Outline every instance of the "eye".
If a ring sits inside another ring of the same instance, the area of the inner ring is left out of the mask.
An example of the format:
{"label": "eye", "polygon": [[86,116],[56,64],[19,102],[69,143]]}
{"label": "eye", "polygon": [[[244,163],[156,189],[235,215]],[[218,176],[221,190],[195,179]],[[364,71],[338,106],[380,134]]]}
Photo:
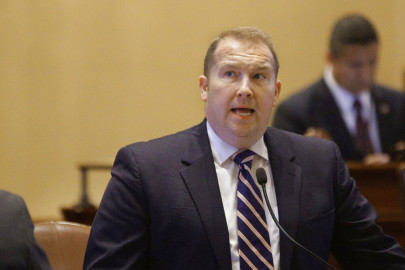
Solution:
{"label": "eye", "polygon": [[267,77],[263,74],[256,74],[252,77],[255,79],[264,79]]}
{"label": "eye", "polygon": [[226,73],[225,71],[225,77],[231,77],[235,76],[235,72],[231,71],[227,71]]}
{"label": "eye", "polygon": [[361,69],[362,65],[362,63],[356,62],[352,62],[348,65],[353,69]]}

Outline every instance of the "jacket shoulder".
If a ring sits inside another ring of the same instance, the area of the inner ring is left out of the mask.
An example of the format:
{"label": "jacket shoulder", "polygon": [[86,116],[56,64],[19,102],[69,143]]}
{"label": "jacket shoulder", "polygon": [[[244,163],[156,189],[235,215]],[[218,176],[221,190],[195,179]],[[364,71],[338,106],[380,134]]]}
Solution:
{"label": "jacket shoulder", "polygon": [[308,137],[288,131],[282,130],[275,128],[269,127],[268,132],[271,141],[272,139],[270,151],[280,151],[285,152],[289,151],[292,158],[298,163],[313,164],[319,161],[322,163],[328,160],[334,163],[336,160],[341,158],[340,152],[335,142],[317,137]]}
{"label": "jacket shoulder", "polygon": [[280,103],[280,107],[286,106],[287,107],[294,106],[296,108],[298,104],[298,108],[296,109],[301,109],[306,106],[319,96],[324,90],[326,88],[326,84],[322,78],[314,83],[298,91],[294,94],[288,97],[287,99]]}
{"label": "jacket shoulder", "polygon": [[135,142],[122,148],[127,149],[141,151],[144,149],[148,151],[151,149],[159,149],[162,151],[172,148],[178,148],[185,144],[191,137],[198,136],[203,132],[201,129],[200,125],[198,125],[182,131],[146,141]]}

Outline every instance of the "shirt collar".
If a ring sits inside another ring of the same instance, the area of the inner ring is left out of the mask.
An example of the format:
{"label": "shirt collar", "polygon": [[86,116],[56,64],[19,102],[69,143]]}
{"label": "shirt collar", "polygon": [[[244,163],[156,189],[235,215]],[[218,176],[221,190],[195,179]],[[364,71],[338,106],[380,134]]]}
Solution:
{"label": "shirt collar", "polygon": [[368,113],[364,113],[370,111],[372,106],[370,91],[361,91],[359,95],[354,95],[353,93],[346,89],[340,86],[336,80],[333,75],[333,66],[326,66],[324,72],[324,78],[325,82],[330,90],[330,91],[336,102],[341,111],[345,111],[346,112],[350,111],[354,111],[353,105],[356,98],[361,102],[362,106],[362,114],[367,118]]}
{"label": "shirt collar", "polygon": [[[230,145],[224,141],[219,137],[217,135],[213,130],[207,120],[207,131],[215,163],[221,166],[226,161],[235,153],[238,149]],[[260,156],[268,162],[268,157],[267,148],[264,142],[263,135],[256,143],[252,145],[249,149],[256,153],[255,154]]]}

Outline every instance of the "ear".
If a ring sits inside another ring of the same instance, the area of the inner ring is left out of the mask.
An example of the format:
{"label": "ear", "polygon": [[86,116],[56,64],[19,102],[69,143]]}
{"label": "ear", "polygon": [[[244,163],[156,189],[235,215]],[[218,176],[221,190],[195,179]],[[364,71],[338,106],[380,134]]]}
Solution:
{"label": "ear", "polygon": [[207,99],[208,83],[208,78],[206,76],[202,75],[199,78],[199,83],[201,99],[205,102]]}
{"label": "ear", "polygon": [[325,58],[328,63],[332,65],[333,65],[335,61],[335,57],[332,55],[330,51],[327,51],[325,55]]}
{"label": "ear", "polygon": [[273,101],[273,107],[276,107],[278,104],[278,102],[281,90],[281,81],[279,80],[277,80],[276,85]]}

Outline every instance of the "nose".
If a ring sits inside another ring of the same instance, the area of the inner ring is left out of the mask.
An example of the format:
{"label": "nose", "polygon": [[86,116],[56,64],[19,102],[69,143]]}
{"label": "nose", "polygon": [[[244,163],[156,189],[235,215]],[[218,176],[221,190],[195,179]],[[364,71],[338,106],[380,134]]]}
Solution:
{"label": "nose", "polygon": [[247,77],[242,77],[240,81],[240,83],[239,87],[237,91],[237,96],[242,98],[251,97],[253,96],[253,92],[251,88],[251,82],[249,78]]}
{"label": "nose", "polygon": [[374,80],[375,68],[372,66],[366,66],[362,68],[359,74],[359,78],[362,84],[366,87],[370,86],[373,82]]}

